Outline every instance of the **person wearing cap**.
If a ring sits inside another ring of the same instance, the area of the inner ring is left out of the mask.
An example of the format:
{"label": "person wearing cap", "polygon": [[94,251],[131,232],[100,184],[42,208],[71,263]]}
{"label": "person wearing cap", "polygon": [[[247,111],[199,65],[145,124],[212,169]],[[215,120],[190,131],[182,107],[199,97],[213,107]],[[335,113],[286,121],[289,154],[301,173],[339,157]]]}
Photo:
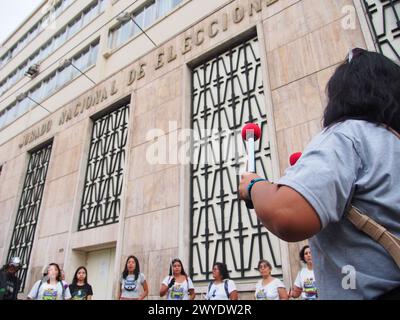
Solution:
{"label": "person wearing cap", "polygon": [[14,257],[10,259],[9,263],[4,266],[0,271],[0,300],[17,300],[18,293],[20,288],[21,282],[15,274],[21,269],[21,262],[18,257]]}

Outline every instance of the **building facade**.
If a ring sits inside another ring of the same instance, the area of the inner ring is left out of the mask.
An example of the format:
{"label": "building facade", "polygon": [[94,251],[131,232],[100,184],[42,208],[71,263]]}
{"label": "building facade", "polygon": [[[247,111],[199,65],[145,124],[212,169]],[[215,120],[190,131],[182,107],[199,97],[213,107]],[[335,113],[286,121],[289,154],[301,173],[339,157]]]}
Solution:
{"label": "building facade", "polygon": [[157,298],[162,278],[167,275],[171,259],[180,256],[194,281],[198,294],[204,293],[211,278],[212,263],[225,261],[243,299],[250,297],[259,274],[256,268],[259,259],[268,259],[273,266],[273,273],[290,286],[300,266],[298,252],[303,243],[287,244],[268,232],[238,198],[237,187],[246,162],[245,148],[239,131],[246,122],[257,122],[262,129],[262,136],[256,147],[256,171],[275,182],[285,172],[290,154],[303,149],[314,135],[320,131],[322,114],[326,101],[324,90],[329,78],[351,48],[359,47],[382,52],[394,60],[399,61],[400,47],[400,1],[355,0],[85,0],[46,1],[6,40],[0,52],[0,256],[3,263],[11,256],[21,256],[24,266],[20,274],[23,284],[21,296],[26,295],[47,264],[55,261],[62,266],[69,282],[77,266],[86,265],[96,299],[113,299],[116,295],[119,278],[127,257],[132,254],[138,257],[149,284],[151,298]]}

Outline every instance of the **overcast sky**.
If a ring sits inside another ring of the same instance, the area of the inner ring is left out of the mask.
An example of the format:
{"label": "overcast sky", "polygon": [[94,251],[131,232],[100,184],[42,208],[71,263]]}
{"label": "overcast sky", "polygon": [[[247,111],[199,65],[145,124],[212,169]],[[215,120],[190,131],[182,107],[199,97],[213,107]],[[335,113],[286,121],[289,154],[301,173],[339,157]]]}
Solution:
{"label": "overcast sky", "polygon": [[0,44],[2,44],[7,37],[14,32],[17,27],[34,11],[43,0],[0,0]]}

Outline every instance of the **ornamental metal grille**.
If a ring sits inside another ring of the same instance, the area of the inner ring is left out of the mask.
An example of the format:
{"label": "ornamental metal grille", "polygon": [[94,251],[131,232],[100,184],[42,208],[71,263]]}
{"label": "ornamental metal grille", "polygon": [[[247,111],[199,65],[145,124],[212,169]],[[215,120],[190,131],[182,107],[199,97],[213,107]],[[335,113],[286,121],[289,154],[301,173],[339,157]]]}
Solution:
{"label": "ornamental metal grille", "polygon": [[380,52],[384,54],[388,57],[396,61],[400,61],[400,0],[363,0],[363,2],[370,24],[374,36]]}
{"label": "ornamental metal grille", "polygon": [[32,153],[29,161],[19,205],[8,254],[7,261],[12,257],[16,256],[20,257],[22,264],[22,268],[18,273],[18,277],[21,281],[20,293],[24,290],[29,263],[41,204],[52,147],[52,143]]}
{"label": "ornamental metal grille", "polygon": [[256,270],[259,259],[268,259],[274,268],[273,273],[279,277],[282,273],[279,240],[265,229],[258,220],[254,212],[248,210],[243,201],[239,201],[237,190],[240,181],[239,167],[244,168],[246,161],[245,145],[241,137],[241,130],[244,123],[253,122],[260,124],[263,134],[256,146],[256,170],[262,176],[271,176],[272,170],[270,143],[267,137],[268,126],[259,52],[259,44],[256,37],[235,47],[211,59],[194,69],[192,75],[192,114],[193,144],[191,174],[191,275],[194,281],[210,280],[212,267],[215,262],[226,262],[232,279],[240,279],[258,277],[260,273]]}
{"label": "ornamental metal grille", "polygon": [[110,224],[117,223],[119,218],[121,203],[121,197],[123,182],[123,173],[125,161],[125,149],[127,142],[128,123],[129,113],[129,104],[127,104],[94,121],[92,136],[81,208],[78,230],[80,231]]}

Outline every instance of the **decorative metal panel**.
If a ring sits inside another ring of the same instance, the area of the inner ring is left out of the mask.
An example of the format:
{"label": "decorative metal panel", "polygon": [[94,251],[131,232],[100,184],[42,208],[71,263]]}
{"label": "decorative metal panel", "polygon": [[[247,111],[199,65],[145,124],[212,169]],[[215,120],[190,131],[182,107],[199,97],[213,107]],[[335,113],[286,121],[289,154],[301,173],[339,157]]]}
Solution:
{"label": "decorative metal panel", "polygon": [[22,269],[18,272],[18,276],[21,281],[21,285],[20,292],[24,290],[29,263],[41,204],[52,147],[52,143],[39,150],[31,153],[21,197],[8,253],[7,261],[12,257],[19,256],[22,263]]}
{"label": "decorative metal panel", "polygon": [[260,275],[256,269],[259,259],[268,259],[274,268],[273,274],[282,275],[279,240],[266,230],[258,220],[254,212],[247,209],[244,202],[239,200],[237,191],[240,180],[239,168],[244,168],[246,160],[245,146],[241,136],[242,125],[249,122],[256,122],[261,126],[263,134],[256,146],[256,171],[262,176],[272,177],[271,151],[267,133],[269,124],[267,118],[258,39],[254,38],[222,53],[193,69],[192,78],[192,115],[193,143],[191,173],[191,275],[194,281],[204,281],[212,278],[211,270],[214,262],[223,262],[227,263],[231,279],[253,278]]}
{"label": "decorative metal panel", "polygon": [[123,182],[123,174],[125,159],[125,149],[127,142],[128,123],[129,113],[129,103],[118,109],[94,121],[92,136],[83,195],[79,223],[78,230],[80,231],[110,224],[118,222],[121,205],[121,197]]}
{"label": "decorative metal panel", "polygon": [[364,6],[368,16],[373,35],[381,53],[382,53],[394,60],[400,61],[400,0],[363,0]]}

